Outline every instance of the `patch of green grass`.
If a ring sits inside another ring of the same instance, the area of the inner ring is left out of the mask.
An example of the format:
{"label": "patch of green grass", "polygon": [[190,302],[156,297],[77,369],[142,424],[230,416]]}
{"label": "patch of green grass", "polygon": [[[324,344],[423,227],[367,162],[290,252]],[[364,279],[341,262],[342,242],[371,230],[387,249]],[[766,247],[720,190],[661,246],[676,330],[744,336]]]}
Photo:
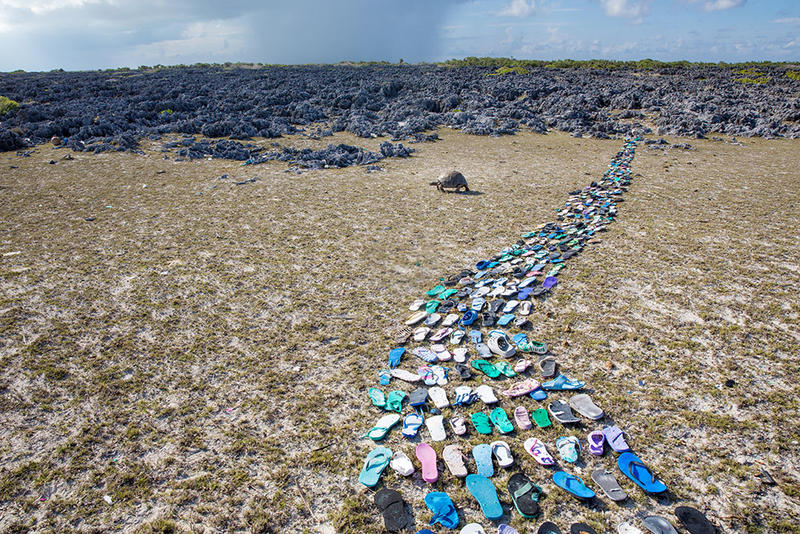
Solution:
{"label": "patch of green grass", "polygon": [[20,106],[19,103],[4,96],[0,96],[0,117],[12,111],[18,110]]}
{"label": "patch of green grass", "polygon": [[800,71],[786,71],[786,76],[792,80],[799,81],[800,81]]}
{"label": "patch of green grass", "polygon": [[493,76],[513,74],[524,75],[530,73],[527,69],[521,66],[504,66],[497,69],[492,73],[488,73],[487,76]]}

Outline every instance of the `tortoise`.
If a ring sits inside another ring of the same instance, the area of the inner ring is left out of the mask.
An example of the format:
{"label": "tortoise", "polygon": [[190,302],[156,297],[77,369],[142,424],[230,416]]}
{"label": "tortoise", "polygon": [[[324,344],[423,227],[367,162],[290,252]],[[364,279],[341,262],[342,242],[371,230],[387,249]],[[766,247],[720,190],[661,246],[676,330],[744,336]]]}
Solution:
{"label": "tortoise", "polygon": [[439,191],[443,192],[447,189],[453,189],[458,192],[465,191],[470,191],[465,178],[459,171],[452,171],[448,173],[442,174],[437,181],[429,183],[431,185],[435,185]]}

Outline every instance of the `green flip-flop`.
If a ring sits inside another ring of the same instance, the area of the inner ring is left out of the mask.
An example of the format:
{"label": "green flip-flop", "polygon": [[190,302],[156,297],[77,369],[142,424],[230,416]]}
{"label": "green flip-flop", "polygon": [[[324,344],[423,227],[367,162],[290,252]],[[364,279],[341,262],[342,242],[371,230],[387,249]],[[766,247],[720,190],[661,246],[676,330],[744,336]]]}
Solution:
{"label": "green flip-flop", "polygon": [[513,431],[514,429],[506,413],[502,408],[498,407],[493,410],[490,414],[490,420],[502,435]]}
{"label": "green flip-flop", "polygon": [[426,294],[429,296],[433,297],[438,295],[444,291],[445,289],[446,288],[442,285],[438,285],[433,288],[427,291]]}
{"label": "green flip-flop", "polygon": [[438,297],[441,299],[446,299],[458,292],[458,290],[450,288],[440,293]]}
{"label": "green flip-flop", "polygon": [[390,392],[386,398],[386,400],[384,408],[389,411],[394,411],[400,413],[402,409],[402,403],[407,395],[404,391],[396,390]]}
{"label": "green flip-flop", "polygon": [[475,428],[478,433],[487,435],[492,433],[492,427],[489,416],[482,412],[478,412],[471,415],[471,420]]}
{"label": "green flip-flop", "polygon": [[431,314],[435,313],[441,303],[439,300],[431,300],[426,303],[426,313]]}
{"label": "green flip-flop", "polygon": [[368,395],[373,405],[381,408],[385,408],[386,406],[387,399],[383,391],[375,387],[371,387],[368,391]]}
{"label": "green flip-flop", "polygon": [[545,408],[540,408],[535,410],[531,414],[535,423],[536,423],[538,427],[543,428],[553,425]]}
{"label": "green flip-flop", "polygon": [[504,375],[509,378],[515,377],[517,374],[513,369],[513,368],[508,362],[504,361],[498,361],[492,365]]}
{"label": "green flip-flop", "polygon": [[487,376],[491,378],[496,378],[500,376],[501,372],[493,364],[486,360],[481,359],[477,360],[472,360],[470,363],[473,368],[483,373]]}

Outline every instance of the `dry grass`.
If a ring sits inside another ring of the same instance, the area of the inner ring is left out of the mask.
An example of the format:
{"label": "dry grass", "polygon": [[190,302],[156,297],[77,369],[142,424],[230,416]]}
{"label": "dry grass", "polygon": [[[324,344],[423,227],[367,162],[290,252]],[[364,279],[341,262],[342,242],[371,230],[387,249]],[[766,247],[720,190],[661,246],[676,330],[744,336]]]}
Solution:
{"label": "dry grass", "polygon": [[[371,442],[357,439],[379,415],[365,397],[392,346],[383,331],[404,315],[407,305],[438,279],[497,251],[537,224],[549,220],[569,191],[599,177],[622,142],[527,134],[496,139],[472,137],[444,129],[441,142],[421,145],[412,159],[385,161],[385,172],[366,173],[363,167],[291,174],[278,162],[247,168],[228,161],[172,162],[151,146],[146,157],[128,154],[76,155],[74,161],[61,161],[64,151],[42,146],[30,159],[1,154],[0,207],[0,531],[259,532],[377,532],[378,515],[356,477]],[[603,500],[592,508],[573,502],[547,482],[547,472],[522,456],[517,437],[509,440],[525,471],[548,490],[544,514],[564,527],[579,517],[604,528],[643,510],[671,517],[668,506],[688,502],[698,506],[727,531],[791,532],[800,516],[798,365],[800,158],[797,141],[753,139],[743,146],[695,140],[696,151],[639,149],[632,167],[637,176],[603,242],[570,261],[553,296],[533,312],[536,336],[547,341],[568,374],[589,380],[597,400],[631,435],[632,447],[663,476],[675,495],[660,504],[622,481],[636,503],[621,507]],[[387,470],[386,485],[402,489],[421,529],[430,516],[421,499],[429,488],[418,479],[403,482]],[[427,183],[449,168],[459,168],[479,195],[440,194]],[[435,487],[449,492],[467,520],[479,520],[479,510],[462,486],[446,473]],[[780,485],[767,488],[754,476],[765,467]],[[613,465],[608,456],[582,468],[586,480],[594,464]],[[388,445],[414,451],[394,434]],[[230,182],[254,176],[261,180],[239,187]],[[513,514],[514,526],[532,524]],[[560,429],[542,433],[552,442]],[[296,146],[319,142],[284,140]]]}

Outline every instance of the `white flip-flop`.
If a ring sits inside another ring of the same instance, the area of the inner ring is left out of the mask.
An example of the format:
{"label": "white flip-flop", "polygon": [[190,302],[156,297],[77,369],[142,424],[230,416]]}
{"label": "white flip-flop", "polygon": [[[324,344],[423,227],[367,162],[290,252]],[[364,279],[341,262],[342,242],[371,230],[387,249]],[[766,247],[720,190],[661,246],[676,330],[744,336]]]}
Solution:
{"label": "white flip-flop", "polygon": [[455,362],[459,363],[463,363],[466,361],[466,357],[468,353],[468,348],[457,348],[453,350],[453,358]]}
{"label": "white flip-flop", "polygon": [[496,441],[491,443],[492,454],[497,458],[498,464],[502,467],[507,467],[513,464],[514,460],[510,448],[506,442],[502,441]]}
{"label": "white flip-flop", "polygon": [[390,372],[391,376],[398,379],[411,383],[415,383],[420,381],[421,379],[420,375],[403,369],[391,369]]}
{"label": "white flip-flop", "polygon": [[434,404],[438,409],[442,409],[450,406],[450,403],[447,397],[446,393],[444,389],[438,386],[434,386],[428,390],[429,397]]}
{"label": "white flip-flop", "polygon": [[389,466],[395,471],[402,476],[409,476],[414,473],[414,467],[410,458],[402,451],[396,451],[393,456]]}
{"label": "white flip-flop", "polygon": [[475,389],[475,393],[477,394],[481,401],[488,405],[489,404],[497,403],[498,399],[495,394],[492,388],[488,385],[484,384]]}
{"label": "white flip-flop", "polygon": [[457,445],[449,445],[444,448],[442,456],[448,468],[453,475],[458,478],[465,478],[468,474],[467,468],[465,464],[463,454]]}
{"label": "white flip-flop", "polygon": [[433,441],[442,441],[446,439],[446,432],[443,421],[443,415],[435,415],[437,416],[432,416],[425,419],[426,428],[427,427]]}

